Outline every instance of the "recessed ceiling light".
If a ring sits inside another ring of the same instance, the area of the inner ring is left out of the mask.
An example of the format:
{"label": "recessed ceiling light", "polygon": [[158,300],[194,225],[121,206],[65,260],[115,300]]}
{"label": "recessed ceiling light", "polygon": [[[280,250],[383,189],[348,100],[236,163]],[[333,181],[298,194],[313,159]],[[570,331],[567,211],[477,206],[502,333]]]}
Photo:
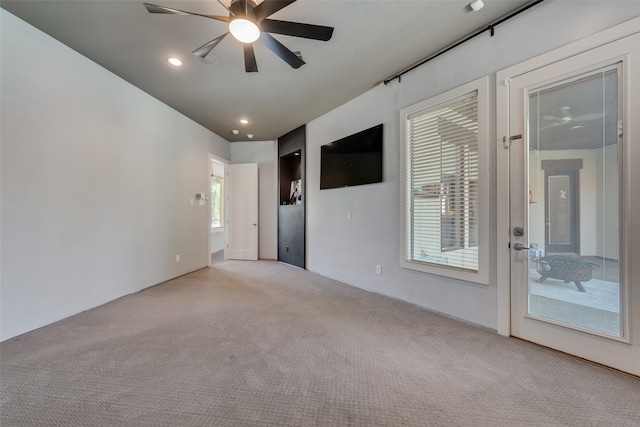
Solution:
{"label": "recessed ceiling light", "polygon": [[240,122],[242,124],[248,124],[248,120],[246,119],[241,119]]}
{"label": "recessed ceiling light", "polygon": [[232,133],[235,135],[238,135],[239,134],[239,130],[234,129],[233,131],[232,129]]}
{"label": "recessed ceiling light", "polygon": [[176,66],[183,66],[183,61],[178,58],[174,57],[169,57],[166,59],[169,64]]}
{"label": "recessed ceiling light", "polygon": [[251,139],[255,136],[252,134],[247,134],[247,136],[250,140]]}

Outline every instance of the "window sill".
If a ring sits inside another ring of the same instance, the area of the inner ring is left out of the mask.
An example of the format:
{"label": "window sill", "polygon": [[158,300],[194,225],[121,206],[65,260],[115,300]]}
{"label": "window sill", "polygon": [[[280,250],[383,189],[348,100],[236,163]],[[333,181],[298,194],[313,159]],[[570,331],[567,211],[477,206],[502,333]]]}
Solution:
{"label": "window sill", "polygon": [[461,268],[451,267],[426,262],[403,260],[400,266],[403,268],[415,271],[436,275],[453,279],[485,285],[489,284],[488,275],[480,270],[479,271],[467,270]]}

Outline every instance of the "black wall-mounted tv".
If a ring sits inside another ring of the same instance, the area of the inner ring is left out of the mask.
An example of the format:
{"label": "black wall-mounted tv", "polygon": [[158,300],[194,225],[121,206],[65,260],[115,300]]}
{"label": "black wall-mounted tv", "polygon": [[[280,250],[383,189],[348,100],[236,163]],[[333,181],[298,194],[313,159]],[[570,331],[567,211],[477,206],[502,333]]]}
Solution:
{"label": "black wall-mounted tv", "polygon": [[327,189],[360,185],[382,182],[383,178],[383,124],[381,124],[336,141],[321,146],[321,166],[320,189]]}

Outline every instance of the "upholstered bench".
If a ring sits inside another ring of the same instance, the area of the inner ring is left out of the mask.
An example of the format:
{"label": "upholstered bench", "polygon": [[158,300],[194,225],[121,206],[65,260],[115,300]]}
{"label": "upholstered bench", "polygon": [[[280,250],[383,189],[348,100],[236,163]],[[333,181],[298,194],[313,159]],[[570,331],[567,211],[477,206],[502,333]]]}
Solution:
{"label": "upholstered bench", "polygon": [[547,256],[539,258],[537,270],[541,276],[537,282],[542,283],[548,278],[552,278],[574,283],[580,292],[587,292],[581,282],[591,281],[593,268],[599,267],[598,265],[580,260],[576,258],[567,256],[555,255],[553,256]]}

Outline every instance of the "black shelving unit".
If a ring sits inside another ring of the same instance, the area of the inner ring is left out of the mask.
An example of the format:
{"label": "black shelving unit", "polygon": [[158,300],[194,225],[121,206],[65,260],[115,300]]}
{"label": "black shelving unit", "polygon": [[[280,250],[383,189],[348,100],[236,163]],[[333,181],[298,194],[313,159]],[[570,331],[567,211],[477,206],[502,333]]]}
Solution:
{"label": "black shelving unit", "polygon": [[278,260],[305,269],[305,209],[306,189],[305,164],[306,126],[301,126],[278,139],[278,152],[279,158],[278,171],[279,175],[278,226]]}

